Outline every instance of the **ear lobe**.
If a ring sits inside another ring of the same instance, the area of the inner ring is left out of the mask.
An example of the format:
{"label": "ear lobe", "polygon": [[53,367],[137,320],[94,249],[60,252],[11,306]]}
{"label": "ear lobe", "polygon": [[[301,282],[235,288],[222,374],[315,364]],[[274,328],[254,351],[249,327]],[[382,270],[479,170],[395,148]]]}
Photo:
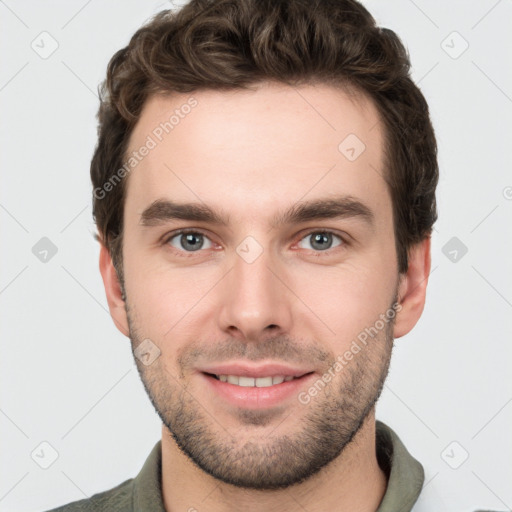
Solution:
{"label": "ear lobe", "polygon": [[111,316],[116,326],[121,333],[128,337],[129,335],[129,329],[125,306],[125,302],[122,297],[122,292],[118,277],[109,252],[107,248],[101,243],[100,247],[99,266],[105,289],[108,304]]}
{"label": "ear lobe", "polygon": [[424,309],[428,279],[430,273],[431,263],[431,243],[430,236],[422,241],[412,246],[409,251],[408,268],[407,272],[401,275],[398,294],[398,301],[401,307],[396,317],[394,328],[394,337],[399,338],[411,331],[419,319]]}

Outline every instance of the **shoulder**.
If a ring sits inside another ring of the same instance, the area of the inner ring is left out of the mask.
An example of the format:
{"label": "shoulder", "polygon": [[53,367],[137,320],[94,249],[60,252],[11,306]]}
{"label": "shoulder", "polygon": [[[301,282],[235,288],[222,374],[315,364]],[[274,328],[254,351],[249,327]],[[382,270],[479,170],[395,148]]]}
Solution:
{"label": "shoulder", "polygon": [[111,489],[95,494],[89,498],[76,501],[45,512],[103,512],[128,512],[136,510],[150,510],[154,512],[166,512],[163,503],[161,489],[161,439],[153,446],[153,448],[136,477],[128,479]]}
{"label": "shoulder", "polygon": [[80,512],[93,511],[97,512],[106,511],[126,511],[132,509],[133,495],[133,478],[123,482],[114,488],[96,494],[88,498],[72,502],[45,512]]}

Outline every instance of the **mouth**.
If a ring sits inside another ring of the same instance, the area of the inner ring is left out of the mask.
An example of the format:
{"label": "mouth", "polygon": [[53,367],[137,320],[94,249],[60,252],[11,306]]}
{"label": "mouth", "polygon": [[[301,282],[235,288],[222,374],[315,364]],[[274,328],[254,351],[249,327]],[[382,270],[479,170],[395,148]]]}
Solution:
{"label": "mouth", "polygon": [[291,406],[294,398],[298,401],[299,393],[311,385],[316,372],[300,372],[296,375],[284,375],[281,369],[280,373],[269,372],[261,373],[257,376],[245,375],[240,375],[236,373],[214,373],[203,371],[198,373],[213,398],[238,409],[261,410],[284,405]]}

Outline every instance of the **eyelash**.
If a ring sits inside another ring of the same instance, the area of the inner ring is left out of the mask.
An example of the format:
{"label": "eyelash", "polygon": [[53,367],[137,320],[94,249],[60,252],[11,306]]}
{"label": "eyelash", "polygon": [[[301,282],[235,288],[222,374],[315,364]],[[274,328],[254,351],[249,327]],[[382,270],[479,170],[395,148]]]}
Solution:
{"label": "eyelash", "polygon": [[[184,258],[193,257],[198,253],[202,252],[204,250],[190,251],[178,250],[169,245],[168,245],[171,240],[176,237],[183,234],[200,234],[207,238],[209,238],[205,233],[198,229],[184,228],[175,231],[165,236],[164,237],[161,244],[164,246],[168,246],[171,251],[179,256]],[[347,239],[336,232],[328,229],[321,230],[319,229],[313,229],[303,234],[299,241],[299,242],[311,235],[317,233],[333,235],[341,240],[340,245],[334,247],[323,251],[312,251],[314,256],[319,258],[324,256],[328,256],[332,255],[332,252],[350,245]]]}

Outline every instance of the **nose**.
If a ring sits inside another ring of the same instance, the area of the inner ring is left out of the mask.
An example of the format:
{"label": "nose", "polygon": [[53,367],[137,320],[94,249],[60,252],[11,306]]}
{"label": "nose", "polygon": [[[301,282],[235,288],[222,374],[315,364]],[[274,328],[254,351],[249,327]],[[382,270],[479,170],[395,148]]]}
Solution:
{"label": "nose", "polygon": [[268,255],[265,251],[254,261],[249,263],[237,254],[234,257],[234,263],[231,270],[225,277],[221,293],[221,310],[219,316],[220,329],[232,336],[245,341],[258,341],[271,334],[275,336],[290,333],[292,317],[291,309],[292,295],[285,283],[285,276],[272,263]]}

